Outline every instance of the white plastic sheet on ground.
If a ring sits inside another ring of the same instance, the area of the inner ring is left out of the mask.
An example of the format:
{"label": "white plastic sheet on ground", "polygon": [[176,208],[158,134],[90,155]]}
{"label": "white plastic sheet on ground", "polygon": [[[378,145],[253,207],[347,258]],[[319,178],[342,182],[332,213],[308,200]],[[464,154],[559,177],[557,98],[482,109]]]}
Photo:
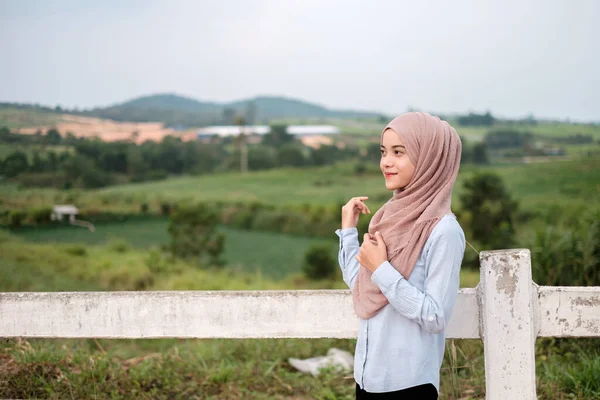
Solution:
{"label": "white plastic sheet on ground", "polygon": [[331,348],[328,352],[326,356],[323,356],[306,359],[289,358],[288,361],[293,367],[302,372],[311,374],[316,377],[322,368],[335,367],[333,368],[343,370],[345,371],[353,369],[353,355],[346,351],[335,348]]}

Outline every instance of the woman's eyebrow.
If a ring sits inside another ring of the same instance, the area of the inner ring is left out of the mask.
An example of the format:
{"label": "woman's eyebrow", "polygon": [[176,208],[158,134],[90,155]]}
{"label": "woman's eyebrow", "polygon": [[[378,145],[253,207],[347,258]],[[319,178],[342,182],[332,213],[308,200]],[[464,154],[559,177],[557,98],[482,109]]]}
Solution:
{"label": "woman's eyebrow", "polygon": [[[405,146],[403,145],[394,145],[390,147],[393,148],[391,149],[400,147],[405,148]],[[384,145],[380,145],[381,148],[385,148],[385,146]]]}

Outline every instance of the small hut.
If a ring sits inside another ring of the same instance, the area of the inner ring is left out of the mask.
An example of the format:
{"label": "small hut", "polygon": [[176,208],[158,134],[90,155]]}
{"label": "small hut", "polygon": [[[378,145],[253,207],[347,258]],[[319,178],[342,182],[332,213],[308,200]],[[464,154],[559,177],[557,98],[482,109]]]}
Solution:
{"label": "small hut", "polygon": [[77,214],[80,214],[76,206],[70,205],[56,205],[53,207],[53,211],[51,215],[51,219],[61,221],[65,218],[68,218],[71,223],[73,223]]}
{"label": "small hut", "polygon": [[82,227],[88,228],[91,232],[95,232],[95,227],[89,222],[85,221],[77,220],[75,216],[79,214],[79,210],[75,206],[71,205],[55,205],[52,212],[51,217],[52,220],[61,221],[64,219],[68,219],[70,224]]}

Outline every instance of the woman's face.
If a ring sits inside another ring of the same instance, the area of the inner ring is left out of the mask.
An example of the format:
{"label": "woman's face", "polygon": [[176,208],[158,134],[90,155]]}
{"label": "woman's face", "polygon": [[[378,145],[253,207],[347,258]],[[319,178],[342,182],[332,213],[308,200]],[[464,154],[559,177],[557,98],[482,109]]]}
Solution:
{"label": "woman's face", "polygon": [[399,134],[390,129],[386,129],[383,134],[381,146],[381,156],[380,167],[385,179],[386,188],[392,190],[403,189],[410,181],[415,171],[415,167],[408,156],[404,145]]}

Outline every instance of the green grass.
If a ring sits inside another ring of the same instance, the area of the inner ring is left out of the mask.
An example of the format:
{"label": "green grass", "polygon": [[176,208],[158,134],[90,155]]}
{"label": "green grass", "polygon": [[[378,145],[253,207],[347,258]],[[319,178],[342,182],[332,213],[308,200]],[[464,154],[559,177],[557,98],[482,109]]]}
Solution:
{"label": "green grass", "polygon": [[0,128],[5,126],[10,129],[39,126],[52,126],[56,124],[60,121],[61,117],[59,114],[41,110],[30,110],[7,107],[0,107]]}
{"label": "green grass", "polygon": [[[391,193],[385,189],[383,179],[378,173],[358,176],[353,173],[350,165],[341,165],[332,167],[299,169],[282,169],[248,173],[246,177],[236,173],[191,177],[172,178],[167,181],[117,186],[93,192],[99,197],[115,195],[145,198],[191,198],[204,201],[216,201],[226,199],[230,201],[260,201],[270,204],[308,204],[330,205],[339,202],[345,202],[352,197],[362,195],[369,196],[371,204],[378,207],[387,200]],[[453,200],[457,203],[464,179],[477,172],[494,172],[502,176],[511,194],[525,205],[538,206],[542,203],[548,203],[577,200],[584,202],[597,200],[600,193],[600,158],[591,158],[583,160],[528,164],[510,164],[499,166],[462,166],[457,182]]]}
{"label": "green grass", "polygon": [[[252,274],[258,272],[266,277],[279,280],[301,272],[305,252],[313,244],[329,244],[332,250],[332,257],[337,261],[337,238],[332,232],[332,239],[312,238],[275,233],[250,231],[221,227],[220,231],[226,235],[224,258],[229,270]],[[14,235],[32,243],[48,244],[52,243],[116,247],[123,242],[137,248],[142,251],[168,243],[169,239],[167,231],[168,221],[163,219],[146,220],[99,224],[93,233],[86,229],[70,226],[55,228],[29,228],[15,231]],[[461,279],[462,287],[474,287],[479,280],[477,272],[464,270]]]}
{"label": "green grass", "polygon": [[[296,372],[287,362],[290,357],[303,358],[324,355],[331,346],[354,352],[355,340],[320,339],[316,340],[288,339],[266,340],[95,340],[9,339],[0,350],[0,398],[71,398],[122,399],[134,397],[143,399],[180,398],[221,399],[352,399],[354,384],[350,372],[327,371],[318,378]],[[163,259],[164,266],[156,272],[148,268],[148,249],[127,247],[113,238],[107,244],[33,243],[6,232],[0,232],[0,291],[130,290],[242,290],[344,288],[339,276],[333,281],[312,282],[293,277],[277,282],[256,274],[227,270],[202,270],[182,262]],[[569,393],[575,393],[579,399],[595,399],[598,351],[586,351],[586,357],[564,355],[565,345],[556,350],[554,344],[538,340],[537,348],[538,372],[538,399],[569,399]],[[485,392],[482,344],[477,340],[449,340],[441,372],[442,399],[483,398]],[[58,228],[49,237],[37,231],[37,240],[62,237]],[[139,234],[141,226],[148,229],[151,225],[133,226],[128,221],[123,228]],[[461,278],[476,281],[478,272],[463,271]],[[585,348],[593,349],[595,341]]]}
{"label": "green grass", "polygon": [[530,132],[539,138],[550,139],[562,138],[577,134],[590,135],[596,141],[600,140],[600,125],[584,124],[550,123],[539,123],[541,124],[529,126],[505,124],[499,124],[492,127],[470,127],[456,126],[457,133],[469,141],[473,141],[478,142],[483,140],[489,130],[504,129],[516,130],[524,132]]}
{"label": "green grass", "polygon": [[[234,270],[249,272],[259,271],[266,276],[276,279],[281,279],[291,274],[301,272],[305,252],[312,244],[325,243],[330,245],[333,258],[337,257],[337,238],[333,232],[331,240],[302,237],[265,232],[250,231],[221,227],[220,231],[226,235],[224,258],[228,267]],[[168,219],[150,219],[146,220],[108,223],[98,224],[94,233],[82,228],[69,226],[57,228],[29,228],[16,231],[16,235],[30,242],[43,243],[80,243],[88,245],[104,245],[123,240],[135,247],[142,249],[147,249],[169,243],[168,226]]]}
{"label": "green grass", "polygon": [[[189,176],[172,178],[162,181],[114,186],[98,190],[83,190],[61,191],[54,189],[23,189],[11,184],[0,184],[0,207],[8,210],[62,204],[74,204],[84,211],[106,211],[138,213],[142,202],[147,202],[151,212],[158,213],[161,201],[177,201],[181,200],[243,202],[260,201],[267,204],[300,206],[306,204],[314,206],[331,206],[345,202],[352,197],[362,195],[370,196],[368,203],[373,211],[382,205],[392,194],[384,188],[383,179],[379,173],[355,174],[353,162],[318,168],[285,169],[251,172],[243,176],[239,173],[226,173],[201,176]],[[581,207],[598,201],[600,193],[600,157],[590,157],[569,161],[562,161],[528,164],[510,164],[483,166],[466,165],[461,168],[454,191],[453,202],[454,207],[460,207],[459,198],[462,188],[462,182],[476,172],[491,172],[499,174],[503,179],[511,195],[519,201],[522,209],[536,210],[553,205]]]}

